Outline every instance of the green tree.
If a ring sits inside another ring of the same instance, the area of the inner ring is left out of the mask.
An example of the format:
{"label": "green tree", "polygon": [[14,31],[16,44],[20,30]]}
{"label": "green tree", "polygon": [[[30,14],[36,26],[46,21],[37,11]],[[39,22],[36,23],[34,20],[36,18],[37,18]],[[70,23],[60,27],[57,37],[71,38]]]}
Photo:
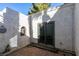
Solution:
{"label": "green tree", "polygon": [[32,14],[46,9],[49,7],[50,7],[51,4],[49,3],[32,3],[32,7],[30,11],[29,13],[28,11],[28,14]]}

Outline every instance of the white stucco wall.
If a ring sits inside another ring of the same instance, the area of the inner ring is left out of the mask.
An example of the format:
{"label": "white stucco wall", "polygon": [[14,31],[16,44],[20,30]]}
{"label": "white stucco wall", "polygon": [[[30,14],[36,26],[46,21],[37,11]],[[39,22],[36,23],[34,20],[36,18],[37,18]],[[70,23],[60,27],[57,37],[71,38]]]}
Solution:
{"label": "white stucco wall", "polygon": [[75,10],[74,15],[75,15],[74,20],[75,18],[74,23],[75,25],[74,26],[75,34],[74,32],[75,36],[75,47],[76,55],[78,55],[79,57],[79,4],[75,4],[75,8],[74,12]]}
{"label": "white stucco wall", "polygon": [[3,13],[4,12],[0,11],[0,23],[3,23]]}
{"label": "white stucco wall", "polygon": [[[59,10],[58,11],[56,10],[50,11],[53,9],[49,10],[51,9],[48,9],[49,12],[46,13],[50,16],[49,17],[48,19],[47,16],[43,16],[43,15],[43,11],[42,14],[38,13],[34,15],[33,16],[33,20],[32,18],[33,22],[32,20],[33,34],[33,38],[37,38],[35,39],[31,40],[36,43],[38,43],[38,39],[37,41],[38,37],[38,31],[39,33],[38,26],[38,20],[41,21],[43,21],[41,23],[44,21],[48,21],[46,22],[51,21],[55,21],[55,47],[61,49],[69,50],[73,51],[74,50],[73,47],[72,40],[73,42],[72,37],[72,27],[73,29],[72,24],[73,20],[72,22],[73,16],[72,12],[73,14],[73,4],[69,4],[71,5],[68,5],[64,7],[63,6],[60,10],[58,7]],[[42,15],[43,17],[41,17],[39,20],[39,16]],[[50,18],[51,13],[52,15]],[[35,17],[36,17],[36,18],[35,19]]]}
{"label": "white stucco wall", "polygon": [[39,23],[42,23],[42,13],[40,12],[41,13],[37,13],[33,15],[32,16],[32,25],[33,37],[31,41],[37,43],[39,41],[37,41],[39,33],[39,28],[38,27]]}
{"label": "white stucco wall", "polygon": [[[0,53],[2,53],[5,49],[5,45],[6,47],[5,43],[4,34],[0,33]],[[3,23],[3,12],[1,10],[0,15],[0,26],[3,25],[4,21]]]}
{"label": "white stucco wall", "polygon": [[55,21],[55,47],[58,48],[68,50],[74,51],[73,46],[74,48],[73,43],[73,38],[72,40],[73,37],[72,36],[73,32],[72,34],[73,30],[72,32],[73,25],[72,27],[73,17],[73,4],[71,5],[72,4],[68,5],[66,8],[66,6],[60,7],[62,8],[58,10],[56,14],[55,14],[51,20]]}
{"label": "white stucco wall", "polygon": [[[46,15],[43,17],[44,14],[44,11],[41,12],[38,12],[38,13],[32,15],[32,30],[33,30],[33,38],[34,38],[32,41],[34,42],[36,41],[36,42],[39,42],[37,40],[38,39],[38,35],[39,35],[39,24],[41,24],[42,22],[47,22],[50,21],[50,18],[52,18],[57,11],[57,9],[59,9],[59,7],[58,8],[50,8],[47,10],[47,13],[49,16],[47,16]],[[34,40],[35,39],[35,40]]]}
{"label": "white stucco wall", "polygon": [[20,30],[22,26],[25,26],[26,28],[26,34],[29,38],[30,37],[29,30],[29,21],[28,17],[30,17],[21,13],[19,13],[19,32],[22,30]]}
{"label": "white stucco wall", "polygon": [[5,33],[0,33],[0,52],[4,52],[4,51],[8,44],[11,46],[9,47],[17,47],[17,43],[18,35],[17,36],[18,30],[18,23],[19,25],[18,20],[19,20],[18,17],[19,19],[18,14],[17,12],[12,10],[8,8],[7,8],[5,9],[2,11],[1,10],[2,14],[1,12],[0,17],[1,18],[0,21],[0,26],[3,25],[7,30],[7,32]]}
{"label": "white stucco wall", "polygon": [[[8,44],[9,44],[11,48],[17,47],[15,48],[19,47],[22,47],[28,45],[30,43],[29,38],[30,36],[29,31],[29,27],[28,16],[22,14],[17,12],[18,11],[15,11],[9,8],[8,8],[4,9],[4,10],[0,12],[0,26],[3,25],[4,25],[7,30],[7,32],[3,34],[1,32],[0,35],[0,52],[3,52]],[[21,28],[23,26],[25,26],[26,30],[26,36],[20,36]]]}
{"label": "white stucco wall", "polygon": [[29,44],[30,44],[30,40],[29,37],[30,39],[29,27],[29,21],[28,17],[30,17],[23,14],[19,13],[19,32],[21,32],[21,27],[23,27],[24,26],[26,30],[25,29],[26,35],[25,36],[21,36],[19,35],[18,43],[20,47],[25,46]]}
{"label": "white stucco wall", "polygon": [[[49,8],[47,11],[48,16],[49,14],[48,18],[46,15],[44,15],[43,11],[35,14],[33,15],[32,16],[32,20],[31,18],[32,22],[32,29],[31,27],[32,33],[31,33],[33,36],[31,40],[29,39],[30,37],[30,29],[29,20],[29,16],[24,15],[13,10],[8,8],[5,9],[3,13],[2,11],[0,15],[4,16],[2,17],[0,17],[1,21],[0,19],[0,25],[2,24],[7,28],[7,32],[4,34],[0,34],[0,39],[1,37],[0,42],[0,52],[4,52],[3,51],[8,43],[9,44],[10,44],[11,47],[16,47],[20,46],[20,47],[30,44],[30,41],[35,43],[39,43],[38,42],[39,29],[38,25],[43,22],[45,21],[46,22],[51,21],[55,21],[55,47],[57,48],[69,50],[74,51],[74,46],[73,33],[74,35],[73,30],[74,26],[73,28],[73,22],[75,22],[75,23],[74,27],[75,26],[75,49],[78,56],[79,54],[78,38],[79,37],[78,34],[79,36],[78,32],[79,32],[78,26],[75,25],[77,25],[79,24],[78,21],[78,15],[79,7],[78,9],[79,4],[76,4],[75,9],[75,19],[73,18],[74,14],[73,15],[74,9],[73,11],[74,7],[73,9],[73,4],[69,4],[71,5],[66,5],[62,7],[60,8],[62,9],[56,10],[52,10],[52,8]],[[23,26],[25,26],[26,30],[26,36],[20,36],[21,28]],[[76,21],[73,21],[74,20]]]}
{"label": "white stucco wall", "polygon": [[[4,37],[10,40],[6,42],[9,42],[10,46],[13,47],[22,47],[28,45],[30,43],[29,38],[30,36],[29,31],[29,27],[28,16],[22,14],[8,8],[7,9],[6,11],[4,23],[7,28],[7,33],[4,35],[7,37]],[[25,26],[26,30],[26,35],[24,36],[20,36],[21,28],[23,26]]]}
{"label": "white stucco wall", "polygon": [[9,8],[6,8],[6,13],[4,13],[4,25],[7,29],[7,33],[6,31],[5,36],[6,42],[8,45],[9,43],[11,47],[17,47],[18,45],[17,46],[18,35],[19,23],[19,16],[18,12],[15,11]]}
{"label": "white stucco wall", "polygon": [[42,13],[36,13],[38,14],[34,14],[32,17],[33,22],[32,20],[33,33],[33,38],[38,38],[38,23],[42,23]]}

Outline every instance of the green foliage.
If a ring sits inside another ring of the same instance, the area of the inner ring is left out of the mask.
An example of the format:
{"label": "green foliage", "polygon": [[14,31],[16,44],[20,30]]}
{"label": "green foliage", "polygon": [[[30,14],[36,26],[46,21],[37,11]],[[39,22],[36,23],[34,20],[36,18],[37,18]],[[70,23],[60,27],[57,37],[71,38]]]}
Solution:
{"label": "green foliage", "polygon": [[32,7],[30,11],[29,13],[28,11],[28,14],[32,14],[46,9],[49,7],[50,7],[50,3],[32,3]]}

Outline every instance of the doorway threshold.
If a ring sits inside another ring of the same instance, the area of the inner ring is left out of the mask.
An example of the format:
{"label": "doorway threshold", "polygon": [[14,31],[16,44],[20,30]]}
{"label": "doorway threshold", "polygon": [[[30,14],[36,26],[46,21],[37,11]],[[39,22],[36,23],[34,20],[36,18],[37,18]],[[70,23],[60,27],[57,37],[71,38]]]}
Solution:
{"label": "doorway threshold", "polygon": [[40,43],[31,43],[31,46],[36,47],[47,50],[53,52],[57,53],[58,51],[58,49],[57,49],[53,46]]}

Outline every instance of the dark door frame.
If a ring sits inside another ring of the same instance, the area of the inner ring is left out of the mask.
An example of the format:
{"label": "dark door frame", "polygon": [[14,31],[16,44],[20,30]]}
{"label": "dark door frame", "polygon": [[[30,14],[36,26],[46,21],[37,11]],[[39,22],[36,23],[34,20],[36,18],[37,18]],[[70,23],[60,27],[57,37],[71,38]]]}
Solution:
{"label": "dark door frame", "polygon": [[[40,36],[40,33],[38,37],[40,38],[38,39],[38,43],[43,43],[47,45],[51,45],[55,47],[55,21],[51,21],[47,23],[47,22],[43,22],[43,23],[39,24],[39,32],[40,32],[40,28],[41,28],[41,26],[43,26],[44,25],[46,26],[50,24],[53,24],[53,33],[52,32],[53,36],[52,36],[52,40],[51,41],[52,41],[52,44],[49,43],[49,44],[46,44],[46,40],[47,40],[46,34],[47,35],[46,33],[45,30],[47,30],[47,28],[44,28],[44,33],[43,34],[44,36],[42,36],[42,37]],[[44,42],[41,42],[41,39],[43,41],[44,40]],[[44,23],[46,23],[45,25]],[[50,39],[49,37],[48,39]],[[48,24],[46,25],[46,24]],[[41,38],[40,37],[41,37]]]}

